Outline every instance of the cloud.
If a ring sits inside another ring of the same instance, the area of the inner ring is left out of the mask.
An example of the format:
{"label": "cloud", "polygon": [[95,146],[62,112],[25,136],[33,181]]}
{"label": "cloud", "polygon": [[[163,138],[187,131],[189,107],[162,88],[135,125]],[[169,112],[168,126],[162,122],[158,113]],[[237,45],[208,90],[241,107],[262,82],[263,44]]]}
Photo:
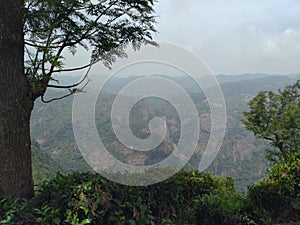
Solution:
{"label": "cloud", "polygon": [[242,1],[234,0],[212,0],[208,1],[200,0],[181,1],[177,0],[164,0],[159,2],[156,12],[160,15],[158,27],[159,32],[158,39],[173,42],[186,46],[202,56],[215,72],[220,73],[266,72],[273,73],[281,73],[300,72],[300,51],[299,47],[300,39],[300,1],[294,0],[267,0],[263,1],[255,0],[246,0]]}
{"label": "cloud", "polygon": [[266,56],[273,57],[276,59],[282,59],[291,60],[295,58],[296,58],[300,61],[300,26],[298,29],[294,29],[288,28],[282,32],[275,36],[266,40],[265,47],[263,52]]}
{"label": "cloud", "polygon": [[256,27],[251,27],[245,32],[246,42],[248,46],[245,50],[245,52],[249,58],[255,59],[263,61],[274,61],[275,64],[280,63],[283,67],[285,63],[289,63],[292,61],[300,61],[300,26],[295,29],[291,28],[287,28],[281,32],[271,33],[262,30]]}

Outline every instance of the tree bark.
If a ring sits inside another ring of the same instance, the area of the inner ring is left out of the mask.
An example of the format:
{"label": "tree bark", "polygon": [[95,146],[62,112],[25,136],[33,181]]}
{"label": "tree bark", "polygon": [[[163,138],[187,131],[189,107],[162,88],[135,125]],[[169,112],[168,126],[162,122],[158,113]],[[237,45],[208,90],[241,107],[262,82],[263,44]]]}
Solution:
{"label": "tree bark", "polygon": [[0,196],[11,196],[29,198],[33,196],[33,185],[31,159],[30,127],[29,126],[31,113],[33,106],[33,101],[29,96],[29,88],[24,73],[24,46],[23,23],[23,0],[0,0]]}

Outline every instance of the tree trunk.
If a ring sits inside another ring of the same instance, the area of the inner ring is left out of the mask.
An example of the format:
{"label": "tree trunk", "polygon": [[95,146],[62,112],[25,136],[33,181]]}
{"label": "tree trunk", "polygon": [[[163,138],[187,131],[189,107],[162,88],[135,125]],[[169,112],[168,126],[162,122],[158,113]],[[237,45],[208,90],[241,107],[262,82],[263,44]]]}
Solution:
{"label": "tree trunk", "polygon": [[28,198],[33,197],[33,186],[31,160],[31,154],[30,131],[29,125],[31,112],[33,107],[33,101],[29,96],[29,90],[24,73],[24,46],[23,23],[23,0],[0,0],[0,195],[5,196],[14,196]]}

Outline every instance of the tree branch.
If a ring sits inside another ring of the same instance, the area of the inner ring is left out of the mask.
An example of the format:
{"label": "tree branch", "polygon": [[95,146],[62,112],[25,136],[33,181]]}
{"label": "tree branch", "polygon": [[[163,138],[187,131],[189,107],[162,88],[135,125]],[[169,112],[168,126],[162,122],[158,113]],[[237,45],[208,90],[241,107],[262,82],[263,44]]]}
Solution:
{"label": "tree branch", "polygon": [[[48,85],[48,87],[53,88],[63,89],[67,89],[71,88],[76,87],[81,84],[87,79],[87,84],[90,80],[91,81],[88,77],[88,74],[91,68],[91,66],[90,66],[84,77],[83,76],[82,80],[77,83],[70,85],[63,86],[57,85]],[[86,86],[85,84],[84,87]]]}
{"label": "tree branch", "polygon": [[[30,41],[26,40],[24,41],[25,45],[26,45],[36,48],[46,48],[46,46],[35,44],[37,43],[31,43]],[[54,49],[60,47],[58,44],[61,42],[56,42],[57,45],[48,45],[47,48],[52,48]]]}
{"label": "tree branch", "polygon": [[41,99],[43,103],[48,103],[58,100],[60,100],[69,96],[74,95],[72,94],[76,93],[76,89],[74,92],[74,90],[70,90],[69,89],[70,93],[60,97],[49,99],[51,100],[46,100],[44,99],[44,95],[41,95]]}
{"label": "tree branch", "polygon": [[[54,102],[52,101],[60,100],[64,98],[68,97],[78,92],[83,92],[84,89],[91,80],[89,78],[85,84],[84,84],[82,88],[78,89],[67,89],[71,92],[68,94],[64,95],[60,97],[53,98],[49,100],[45,100],[44,97],[44,95],[41,95],[41,98],[42,102],[47,103]],[[87,77],[88,73],[89,72],[87,72],[84,79],[80,82],[79,81],[78,85],[83,82],[86,77]]]}
{"label": "tree branch", "polygon": [[275,144],[275,139],[274,138],[266,137],[268,136],[263,136],[262,135],[263,139],[274,142]]}
{"label": "tree branch", "polygon": [[89,64],[88,64],[84,66],[72,68],[67,69],[53,70],[53,73],[65,72],[69,72],[73,71],[80,70],[84,69],[92,65],[90,62]]}

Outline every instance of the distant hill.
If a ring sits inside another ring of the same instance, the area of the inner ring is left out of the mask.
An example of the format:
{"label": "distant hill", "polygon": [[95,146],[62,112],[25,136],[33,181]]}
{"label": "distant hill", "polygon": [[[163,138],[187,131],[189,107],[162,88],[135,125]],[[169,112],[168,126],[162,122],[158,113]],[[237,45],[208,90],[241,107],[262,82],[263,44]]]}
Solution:
{"label": "distant hill", "polygon": [[220,74],[216,76],[217,80],[221,83],[228,83],[242,81],[252,80],[256,80],[264,78],[274,78],[279,77],[283,78],[283,77],[287,78],[296,79],[300,79],[300,74],[291,74],[285,75],[273,74],[255,73],[257,74],[248,74],[232,75],[228,75]]}
{"label": "distant hill", "polygon": [[[224,94],[227,110],[227,132],[219,154],[208,170],[217,175],[235,177],[239,189],[244,190],[246,186],[259,180],[264,174],[268,165],[264,157],[264,150],[267,146],[266,142],[256,140],[251,133],[244,129],[240,121],[243,111],[247,110],[246,102],[255,96],[259,91],[274,90],[296,82],[298,75],[283,76],[279,75],[255,74],[246,74],[238,76],[222,75],[217,76]],[[33,161],[35,177],[37,181],[50,177],[57,171],[68,173],[75,170],[84,171],[92,170],[82,157],[76,145],[72,128],[72,105],[73,97],[69,97],[46,105],[37,100],[34,109],[31,121],[31,131],[33,142]],[[139,154],[133,154],[132,150],[122,145],[115,136],[110,121],[110,109],[116,93],[125,85],[137,78],[135,77],[113,79],[107,86],[106,91],[98,102],[96,112],[102,112],[96,115],[97,128],[102,141],[115,157],[128,163],[136,165],[147,165],[158,162],[166,157],[174,150],[174,146],[178,141],[180,133],[180,122],[175,109],[169,104],[158,99],[149,99],[142,101],[133,108],[130,120],[133,133],[140,138],[146,138],[149,134],[148,123],[150,119],[156,116],[165,116],[168,129],[168,136],[157,149]],[[199,138],[199,148],[185,168],[196,169],[209,136],[210,128],[210,112],[204,96],[192,80],[185,77],[172,77],[171,79],[187,90],[198,109],[202,132]],[[47,94],[47,98],[59,96],[60,92],[50,90]],[[77,80],[79,78],[70,78],[68,82]]]}

